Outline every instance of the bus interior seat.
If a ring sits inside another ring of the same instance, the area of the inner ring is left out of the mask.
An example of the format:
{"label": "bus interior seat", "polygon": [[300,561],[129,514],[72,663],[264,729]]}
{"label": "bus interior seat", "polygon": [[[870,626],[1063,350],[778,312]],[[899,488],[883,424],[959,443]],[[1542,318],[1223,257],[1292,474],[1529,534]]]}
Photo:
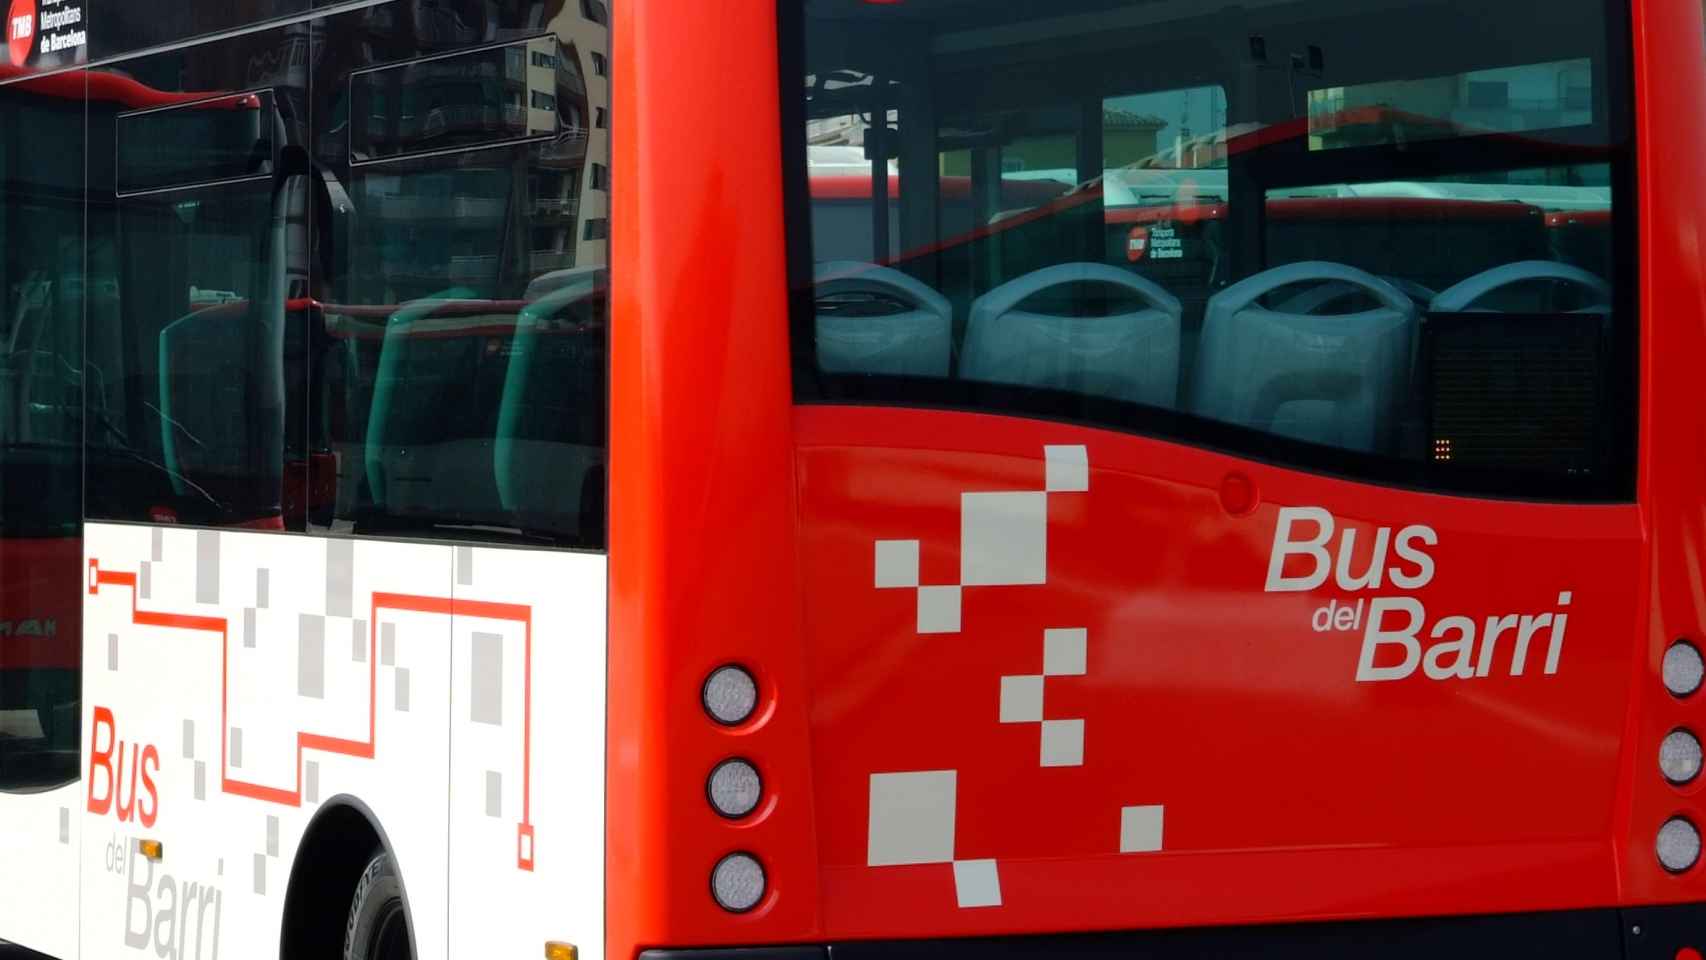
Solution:
{"label": "bus interior seat", "polygon": [[[1390,452],[1400,440],[1403,395],[1408,384],[1412,346],[1420,310],[1408,295],[1377,277],[1343,264],[1304,261],[1273,268],[1234,284],[1213,297],[1207,307],[1192,388],[1191,410],[1199,415],[1302,440],[1365,452]],[[1353,284],[1366,292],[1380,305],[1354,314],[1329,315],[1286,312],[1259,307],[1257,300],[1285,286],[1309,282]]]}
{"label": "bus interior seat", "polygon": [[593,543],[602,535],[605,458],[604,388],[606,363],[602,331],[607,299],[606,273],[600,270],[589,272],[531,302],[518,314],[504,379],[497,423],[494,457],[499,503],[521,529],[533,531],[574,532],[575,543]]}
{"label": "bus interior seat", "polygon": [[814,272],[815,334],[818,367],[827,373],[904,375],[946,378],[951,373],[952,309],[947,299],[931,287],[896,269],[855,261],[827,261],[817,264]]}
{"label": "bus interior seat", "polygon": [[[1079,262],[1054,265],[1014,278],[976,299],[970,309],[960,371],[966,380],[1056,389],[1169,408],[1177,405],[1182,308],[1179,300],[1155,284],[1128,271],[1104,264]],[[1100,316],[1078,316],[1021,306],[1041,294],[1062,293],[1084,283],[1116,288],[1129,300],[1133,294],[1143,307]]]}
{"label": "bus interior seat", "polygon": [[1558,285],[1575,288],[1581,296],[1569,302],[1582,304],[1564,312],[1609,314],[1611,308],[1612,292],[1609,284],[1599,276],[1574,265],[1550,260],[1528,260],[1503,265],[1475,274],[1444,290],[1429,303],[1428,310],[1435,313],[1491,312],[1558,313]]}
{"label": "bus interior seat", "polygon": [[[452,522],[489,521],[499,508],[492,456],[490,424],[497,411],[495,392],[481,370],[486,337],[463,333],[469,312],[479,310],[483,301],[460,297],[433,297],[401,305],[385,325],[375,375],[363,459],[369,499],[380,513],[394,517],[427,516]],[[454,516],[446,514],[445,505],[456,504]]]}
{"label": "bus interior seat", "polygon": [[[1274,306],[1277,312],[1303,314],[1319,314],[1336,312],[1331,309],[1352,298],[1367,299],[1368,293],[1352,283],[1328,282],[1309,285],[1297,291]],[[1379,278],[1408,296],[1420,306],[1426,306],[1437,296],[1438,292],[1409,279],[1382,274]]]}

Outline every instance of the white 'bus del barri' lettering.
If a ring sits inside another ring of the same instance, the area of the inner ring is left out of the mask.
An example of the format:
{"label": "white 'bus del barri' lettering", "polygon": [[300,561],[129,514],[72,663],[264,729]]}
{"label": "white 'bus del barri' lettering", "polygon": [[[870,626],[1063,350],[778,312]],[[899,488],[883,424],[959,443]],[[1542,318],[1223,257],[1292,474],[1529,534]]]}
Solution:
{"label": "white 'bus del barri' lettering", "polygon": [[[1559,670],[1567,629],[1571,591],[1559,591],[1556,610],[1475,617],[1451,614],[1430,624],[1424,603],[1414,596],[1380,596],[1341,601],[1333,599],[1313,613],[1309,623],[1316,633],[1362,631],[1355,677],[1359,683],[1408,679],[1419,670],[1428,680],[1481,679],[1505,669],[1512,678],[1526,675],[1531,649],[1545,648],[1542,675],[1555,675]],[[1319,589],[1330,580],[1343,592],[1379,590],[1387,586],[1406,591],[1419,590],[1433,580],[1437,565],[1426,549],[1439,545],[1438,532],[1424,525],[1376,528],[1366,564],[1356,564],[1352,558],[1358,530],[1346,527],[1334,544],[1335,520],[1329,511],[1318,507],[1289,507],[1279,510],[1265,584],[1265,592],[1304,592]],[[1500,650],[1509,650],[1508,666]]]}

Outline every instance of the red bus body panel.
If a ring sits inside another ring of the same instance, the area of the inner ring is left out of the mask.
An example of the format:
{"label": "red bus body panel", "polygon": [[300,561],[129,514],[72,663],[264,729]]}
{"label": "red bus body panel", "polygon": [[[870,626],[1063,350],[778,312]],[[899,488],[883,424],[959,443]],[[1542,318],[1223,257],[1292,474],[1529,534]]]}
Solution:
{"label": "red bus body panel", "polygon": [[[1499,502],[1376,487],[1103,429],[962,412],[791,405],[778,103],[798,82],[779,77],[772,5],[686,5],[636,0],[615,21],[612,253],[608,950],[618,958],[647,947],[733,945],[1559,909],[1706,899],[1706,870],[1671,877],[1652,856],[1658,824],[1678,813],[1706,822],[1701,784],[1678,792],[1657,774],[1657,743],[1675,725],[1706,723],[1701,697],[1679,701],[1664,692],[1657,669],[1667,643],[1706,632],[1706,421],[1698,365],[1706,350],[1706,201],[1692,157],[1706,156],[1706,62],[1700,5],[1692,0],[1636,0],[1634,26],[1640,164],[1641,424],[1638,502],[1603,506]],[[1543,672],[1538,638],[1523,676],[1511,676],[1508,633],[1486,678],[1356,683],[1360,633],[1313,630],[1312,617],[1329,602],[1405,594],[1424,604],[1428,619],[1567,612],[1570,625],[1556,674]],[[958,633],[919,634],[915,591],[873,586],[875,541],[919,540],[920,584],[959,583],[962,494],[1045,489],[1045,445],[1084,448],[1089,489],[1048,495],[1046,584],[963,588]],[[1431,526],[1436,576],[1419,590],[1263,592],[1279,508],[1324,507],[1365,546],[1379,527]],[[958,783],[953,860],[996,860],[1001,906],[960,908],[951,863],[870,866],[871,774],[953,769]],[[1001,677],[1042,673],[1042,631],[1082,627],[1089,638],[1085,675],[1047,678],[1044,716],[1085,720],[1082,765],[1041,768],[1036,723],[999,723]],[[698,703],[704,676],[729,661],[752,668],[764,694],[755,719],[732,731],[711,723]],[[763,772],[767,802],[747,821],[720,820],[704,801],[705,775],[726,756],[750,757]],[[771,892],[754,912],[730,916],[708,894],[711,866],[737,849],[761,857]],[[1127,805],[1164,806],[1162,850],[1120,853],[1120,810]]]}

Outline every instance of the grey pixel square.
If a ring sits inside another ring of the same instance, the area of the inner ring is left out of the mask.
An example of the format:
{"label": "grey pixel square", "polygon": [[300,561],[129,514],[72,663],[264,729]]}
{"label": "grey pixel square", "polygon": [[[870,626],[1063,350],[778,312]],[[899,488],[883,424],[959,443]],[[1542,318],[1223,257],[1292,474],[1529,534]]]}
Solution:
{"label": "grey pixel square", "polygon": [[70,831],[70,811],[68,807],[59,807],[59,842],[62,844],[68,844]]}
{"label": "grey pixel square", "polygon": [[381,642],[380,646],[381,666],[395,666],[396,631],[394,623],[385,623],[380,626]]}
{"label": "grey pixel square", "polygon": [[154,562],[159,562],[163,560],[163,529],[155,527],[150,530],[151,536],[150,559]]}
{"label": "grey pixel square", "polygon": [[109,671],[116,671],[118,668],[118,639],[116,633],[109,633],[107,639],[107,667]]}
{"label": "grey pixel square", "polygon": [[357,619],[352,622],[352,660],[357,663],[365,663],[367,660],[369,640],[368,629],[368,624],[366,620]]}
{"label": "grey pixel square", "polygon": [[320,699],[324,697],[325,649],[325,619],[319,615],[299,614],[298,696]]}
{"label": "grey pixel square", "polygon": [[953,862],[954,856],[957,772],[952,770],[871,774],[870,781],[868,838],[868,866],[884,866]]}
{"label": "grey pixel square", "polygon": [[229,732],[228,747],[229,764],[233,768],[242,768],[242,728],[232,727]]}
{"label": "grey pixel square", "polygon": [[961,586],[926,586],[918,588],[916,608],[917,631],[922,634],[947,633],[958,633],[961,626]]}
{"label": "grey pixel square", "polygon": [[269,607],[270,595],[270,571],[266,568],[259,568],[256,572],[256,595],[255,606],[260,609],[265,609]]}
{"label": "grey pixel square", "polygon": [[279,848],[279,818],[275,815],[268,815],[266,822],[266,855],[270,857],[277,857]]}
{"label": "grey pixel square", "polygon": [[152,595],[152,562],[143,560],[139,566],[138,594],[140,599],[150,599]]}
{"label": "grey pixel square", "polygon": [[1035,675],[1005,676],[1000,678],[999,691],[999,723],[1009,723],[1042,722],[1044,712],[1044,677]]}
{"label": "grey pixel square", "polygon": [[187,718],[182,721],[182,759],[192,759],[194,755],[194,721]]}
{"label": "grey pixel square", "polygon": [[953,863],[957,902],[960,908],[1000,906],[1001,902],[997,864],[994,859],[957,861]]}
{"label": "grey pixel square", "polygon": [[405,668],[396,668],[395,709],[400,712],[409,712],[410,689],[409,684],[409,670]]}
{"label": "grey pixel square", "polygon": [[465,586],[473,585],[473,548],[468,546],[457,546],[455,550],[456,581],[458,585]]}
{"label": "grey pixel square", "polygon": [[354,556],[354,541],[347,539],[332,539],[327,541],[326,572],[326,595],[324,612],[330,616],[348,617],[352,615]]}
{"label": "grey pixel square", "polygon": [[198,800],[204,800],[206,792],[206,761],[196,760],[194,764],[194,798]]}
{"label": "grey pixel square", "polygon": [[875,542],[875,588],[920,587],[920,540],[880,540]]}
{"label": "grey pixel square", "polygon": [[501,774],[496,771],[485,771],[485,812],[488,817],[501,817]]}
{"label": "grey pixel square", "polygon": [[1045,487],[1048,492],[1083,492],[1089,490],[1089,470],[1087,450],[1084,446],[1061,446],[1045,445]]}
{"label": "grey pixel square", "polygon": [[319,799],[319,762],[310,760],[306,762],[304,793],[305,800],[309,803],[317,803]]}
{"label": "grey pixel square", "polygon": [[254,894],[265,895],[266,889],[266,854],[256,853],[253,857],[254,872],[253,883]]}
{"label": "grey pixel square", "polygon": [[1083,766],[1085,721],[1081,719],[1065,719],[1061,720],[1046,720],[1042,722],[1040,744],[1040,762],[1043,767]]}
{"label": "grey pixel square", "polygon": [[220,599],[220,531],[196,531],[197,554],[196,567],[196,602],[206,604],[218,604]]}
{"label": "grey pixel square", "polygon": [[252,608],[245,608],[243,623],[243,647],[253,649],[256,645],[256,610]]}
{"label": "grey pixel square", "polygon": [[503,688],[503,648],[501,635],[491,633],[475,632],[472,637],[472,650],[470,670],[470,719],[474,722],[501,726],[503,722],[502,692]]}
{"label": "grey pixel square", "polygon": [[961,494],[961,583],[967,586],[1046,584],[1048,493],[1040,491],[1021,492],[965,493]]}
{"label": "grey pixel square", "polygon": [[1164,807],[1160,805],[1122,806],[1120,822],[1119,849],[1121,853],[1153,852],[1163,850]]}
{"label": "grey pixel square", "polygon": [[1087,672],[1087,630],[1083,628],[1066,629],[1045,629],[1044,634],[1044,673],[1048,676],[1084,676]]}

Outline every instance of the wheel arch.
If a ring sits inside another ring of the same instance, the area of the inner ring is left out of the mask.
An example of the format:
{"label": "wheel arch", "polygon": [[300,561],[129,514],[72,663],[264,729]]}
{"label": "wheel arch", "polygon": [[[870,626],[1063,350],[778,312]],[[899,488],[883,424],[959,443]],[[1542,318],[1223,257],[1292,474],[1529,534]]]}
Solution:
{"label": "wheel arch", "polygon": [[380,821],[367,804],[353,796],[341,794],[326,800],[310,819],[292,863],[281,920],[279,960],[317,960],[329,956],[341,956],[350,903],[359,877],[376,849],[389,853],[397,876],[412,955],[420,957],[404,868]]}

